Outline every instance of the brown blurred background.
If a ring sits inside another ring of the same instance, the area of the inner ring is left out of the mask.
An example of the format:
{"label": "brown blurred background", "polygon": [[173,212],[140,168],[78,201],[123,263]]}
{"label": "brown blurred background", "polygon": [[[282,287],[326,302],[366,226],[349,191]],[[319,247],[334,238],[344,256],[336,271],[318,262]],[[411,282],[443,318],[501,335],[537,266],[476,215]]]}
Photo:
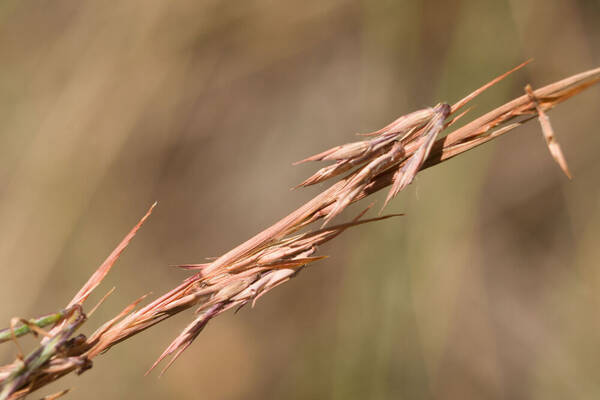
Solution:
{"label": "brown blurred background", "polygon": [[[315,165],[292,167],[292,162],[336,144],[354,140],[354,133],[377,129],[404,113],[443,101],[455,101],[494,76],[533,56],[535,62],[479,99],[474,116],[521,94],[527,81],[536,87],[600,65],[600,5],[598,1],[320,1],[132,1],[112,2],[4,0],[0,10],[0,321],[43,314],[62,307],[155,199],[160,205],[90,303],[114,285],[118,289],[82,330],[87,333],[144,293],[168,291],[188,274],[168,266],[218,256],[297,207],[326,186],[291,192],[287,190],[307,177]],[[102,399],[138,398],[219,399],[543,399],[600,397],[599,272],[600,196],[600,90],[596,87],[558,107],[550,116],[575,178],[569,183],[550,158],[536,123],[424,173],[387,209],[407,216],[350,231],[320,250],[331,256],[261,299],[256,308],[218,317],[162,379],[142,374],[192,317],[187,312],[121,345],[99,358],[90,372],[63,380],[46,391],[75,387],[69,398]],[[3,363],[13,359],[15,349],[7,344],[0,351]]]}

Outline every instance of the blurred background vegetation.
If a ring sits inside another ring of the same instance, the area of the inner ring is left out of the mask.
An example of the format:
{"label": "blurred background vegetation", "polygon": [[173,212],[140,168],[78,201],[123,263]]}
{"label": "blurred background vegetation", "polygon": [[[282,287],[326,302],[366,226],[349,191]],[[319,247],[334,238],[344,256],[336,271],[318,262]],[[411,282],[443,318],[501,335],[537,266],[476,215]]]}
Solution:
{"label": "blurred background vegetation", "polygon": [[[166,292],[189,274],[168,266],[218,256],[297,207],[324,187],[290,192],[315,166],[291,167],[293,161],[353,138],[354,133],[378,129],[401,114],[442,101],[453,102],[483,83],[529,57],[536,61],[477,101],[474,116],[523,93],[525,82],[537,87],[600,64],[599,1],[416,1],[306,0],[301,2],[155,0],[108,2],[4,0],[0,5],[0,321],[43,314],[62,307],[155,199],[160,205],[89,304],[114,285],[118,289],[83,329],[87,333],[145,292]],[[403,218],[354,229],[320,250],[331,255],[259,301],[257,307],[217,318],[162,379],[142,374],[191,318],[187,312],[138,336],[97,359],[92,371],[63,380],[48,390],[74,386],[73,398],[288,399],[520,399],[597,398],[600,394],[599,292],[600,177],[600,91],[595,87],[549,113],[575,179],[569,183],[548,154],[538,124],[530,124],[497,141],[423,173],[387,210],[408,213]],[[5,344],[0,353],[3,363],[13,359],[15,349]]]}

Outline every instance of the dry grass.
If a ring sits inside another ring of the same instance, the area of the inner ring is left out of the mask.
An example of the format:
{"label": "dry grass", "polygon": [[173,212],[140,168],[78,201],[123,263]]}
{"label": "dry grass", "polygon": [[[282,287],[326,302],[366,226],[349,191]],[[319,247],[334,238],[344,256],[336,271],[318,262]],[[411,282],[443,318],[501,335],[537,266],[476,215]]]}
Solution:
{"label": "dry grass", "polygon": [[[292,278],[307,265],[324,257],[316,254],[318,246],[336,237],[348,228],[393,217],[389,215],[366,219],[361,219],[370,206],[350,222],[326,227],[329,222],[337,216],[350,204],[358,201],[383,188],[391,186],[384,207],[397,193],[410,184],[419,171],[442,162],[506,133],[537,116],[552,155],[568,176],[568,170],[545,111],[600,81],[600,68],[584,72],[536,90],[527,87],[526,93],[440,138],[443,131],[464,115],[457,113],[477,95],[524,65],[523,64],[485,85],[451,106],[444,103],[403,116],[382,129],[365,135],[365,139],[333,148],[301,161],[333,161],[298,186],[306,186],[347,173],[344,177],[301,207],[270,227],[217,259],[204,264],[181,265],[194,273],[174,289],[136,310],[143,298],[136,300],[116,316],[88,336],[73,334],[86,320],[83,304],[89,294],[96,288],[153,209],[154,205],[97,270],[64,310],[35,320],[14,320],[10,328],[0,332],[0,341],[17,341],[17,337],[30,332],[43,335],[40,345],[24,357],[20,356],[12,363],[0,368],[0,399],[17,399],[73,371],[80,373],[91,368],[93,359],[122,341],[184,310],[195,307],[197,316],[166,349],[151,368],[168,356],[173,356],[165,369],[188,347],[212,318],[232,308],[238,309],[249,303],[253,304],[264,294]],[[321,229],[301,231],[319,220],[323,220]],[[45,326],[53,326],[48,333],[41,330]],[[52,395],[55,399],[65,392]]]}

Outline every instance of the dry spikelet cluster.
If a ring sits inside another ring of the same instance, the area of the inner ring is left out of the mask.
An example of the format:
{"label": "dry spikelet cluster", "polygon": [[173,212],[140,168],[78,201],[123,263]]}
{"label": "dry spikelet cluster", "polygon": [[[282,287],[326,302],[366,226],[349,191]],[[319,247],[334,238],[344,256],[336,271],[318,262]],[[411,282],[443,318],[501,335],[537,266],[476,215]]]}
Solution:
{"label": "dry spikelet cluster", "polygon": [[[81,305],[107,274],[123,250],[152,211],[153,206],[97,270],[64,310],[31,320],[13,319],[11,327],[0,332],[0,341],[12,341],[18,344],[16,337],[29,333],[43,335],[40,345],[26,356],[19,355],[13,363],[0,368],[0,400],[20,398],[70,372],[80,373],[91,368],[93,359],[116,344],[186,309],[195,307],[197,316],[162,353],[151,369],[167,356],[173,356],[165,369],[188,347],[212,318],[232,308],[238,309],[249,303],[253,305],[264,294],[292,278],[307,265],[324,257],[316,254],[319,245],[327,242],[351,227],[388,218],[394,215],[361,220],[368,208],[351,221],[328,227],[324,226],[349,205],[383,188],[391,186],[383,207],[415,178],[420,170],[437,164],[501,135],[538,116],[551,154],[569,177],[569,172],[545,112],[600,80],[600,68],[581,73],[534,91],[528,86],[525,94],[491,111],[440,139],[442,131],[463,115],[456,113],[476,96],[514,71],[523,67],[525,63],[486,84],[452,106],[444,103],[405,115],[380,130],[364,135],[364,140],[335,147],[301,161],[333,161],[331,165],[322,168],[298,186],[307,186],[347,173],[344,177],[301,207],[259,234],[220,257],[207,263],[179,266],[195,273],[175,288],[141,308],[135,309],[144,297],[135,301],[89,336],[73,334],[87,319]],[[324,224],[320,229],[301,232],[307,225],[322,219]],[[56,398],[67,392],[63,391],[46,398]],[[46,326],[53,327],[47,332],[42,330]]]}

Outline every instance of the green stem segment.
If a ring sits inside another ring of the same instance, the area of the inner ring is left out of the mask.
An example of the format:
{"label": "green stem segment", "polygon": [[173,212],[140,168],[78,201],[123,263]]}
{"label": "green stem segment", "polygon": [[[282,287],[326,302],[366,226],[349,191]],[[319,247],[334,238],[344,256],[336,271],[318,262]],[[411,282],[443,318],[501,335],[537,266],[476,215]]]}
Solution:
{"label": "green stem segment", "polygon": [[19,337],[31,332],[32,331],[29,325],[33,325],[42,328],[47,326],[52,325],[64,319],[67,314],[68,316],[69,310],[67,309],[60,310],[61,311],[33,319],[28,320],[29,326],[28,324],[22,324],[14,328],[11,334],[11,328],[8,328],[0,330],[0,343],[2,343],[11,340],[14,333],[14,337]]}
{"label": "green stem segment", "polygon": [[[26,385],[34,374],[38,374],[43,366],[58,352],[79,326],[85,322],[86,316],[81,309],[81,306],[77,304],[68,309],[45,317],[60,317],[55,322],[66,317],[65,323],[46,343],[42,344],[29,354],[23,359],[19,359],[13,366],[10,372],[0,385],[0,400],[7,400],[13,393]],[[10,338],[10,328],[8,333]],[[44,318],[42,316],[38,321]],[[47,322],[47,325],[53,322]],[[50,321],[54,319],[50,318]]]}

